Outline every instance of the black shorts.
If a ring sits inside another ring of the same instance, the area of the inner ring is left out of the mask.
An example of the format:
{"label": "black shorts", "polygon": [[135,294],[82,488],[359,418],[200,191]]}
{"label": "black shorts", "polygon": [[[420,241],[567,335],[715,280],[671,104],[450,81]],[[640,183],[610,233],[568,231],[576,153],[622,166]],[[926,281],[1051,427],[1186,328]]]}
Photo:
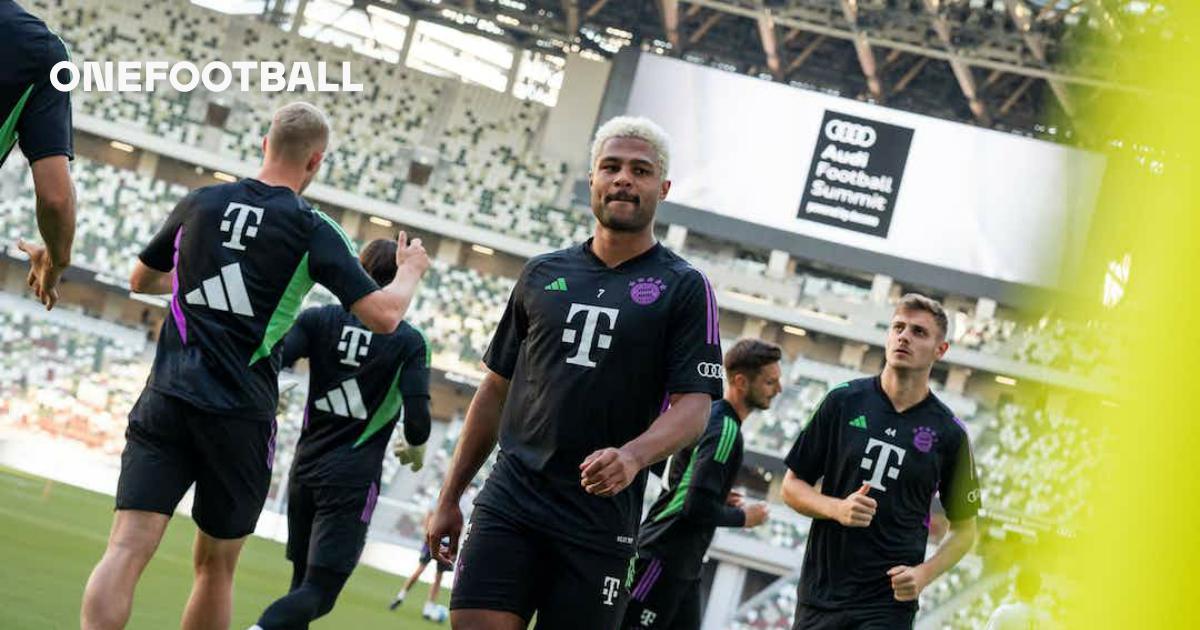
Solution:
{"label": "black shorts", "polygon": [[288,529],[287,558],[292,561],[347,574],[353,571],[363,551],[370,521],[378,496],[378,486],[374,483],[361,487],[312,486],[296,480],[289,488],[288,503]]}
{"label": "black shorts", "polygon": [[[427,543],[422,545],[419,561],[420,564],[425,565],[433,561],[434,560],[433,555],[430,550]],[[436,571],[443,572],[450,571],[454,568],[451,564],[441,560],[437,560],[436,567]]]}
{"label": "black shorts", "polygon": [[797,606],[795,622],[792,627],[795,630],[912,630],[916,613],[915,609],[895,607],[874,607],[854,609],[827,609],[815,608],[802,603]]}
{"label": "black shorts", "polygon": [[672,575],[668,566],[660,559],[638,558],[635,567],[635,574],[630,591],[631,598],[621,630],[656,630],[696,630],[700,628],[702,607],[700,577],[690,579]]}
{"label": "black shorts", "polygon": [[200,530],[215,538],[236,540],[253,532],[269,489],[274,448],[275,418],[253,419],[226,417],[202,410],[182,400],[146,388],[130,412],[116,497],[116,510],[140,510],[172,515],[187,489],[195,482],[192,516]]}
{"label": "black shorts", "polygon": [[459,555],[450,605],[451,609],[479,609],[511,612],[528,621],[537,613],[537,629],[612,630],[622,621],[628,597],[628,582],[632,575],[631,557],[606,554],[538,531],[478,506],[467,528]]}

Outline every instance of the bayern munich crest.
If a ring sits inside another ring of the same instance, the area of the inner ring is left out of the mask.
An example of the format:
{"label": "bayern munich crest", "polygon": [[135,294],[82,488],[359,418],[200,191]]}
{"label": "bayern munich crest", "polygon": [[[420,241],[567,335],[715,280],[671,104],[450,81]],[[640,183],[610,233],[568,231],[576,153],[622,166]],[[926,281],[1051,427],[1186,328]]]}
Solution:
{"label": "bayern munich crest", "polygon": [[652,304],[658,300],[667,287],[659,278],[638,278],[636,281],[630,282],[630,297],[636,303],[643,306]]}

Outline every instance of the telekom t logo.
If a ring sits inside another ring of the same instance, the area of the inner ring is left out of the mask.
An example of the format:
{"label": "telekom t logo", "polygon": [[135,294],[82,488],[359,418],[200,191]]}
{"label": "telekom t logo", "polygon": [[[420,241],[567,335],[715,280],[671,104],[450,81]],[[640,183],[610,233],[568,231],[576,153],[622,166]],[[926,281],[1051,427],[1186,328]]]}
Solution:
{"label": "telekom t logo", "polygon": [[619,310],[590,305],[572,303],[567,318],[567,325],[572,322],[577,314],[581,312],[585,313],[583,332],[568,327],[563,330],[562,341],[568,344],[574,344],[578,339],[578,348],[574,355],[566,359],[566,362],[587,367],[594,367],[598,365],[589,357],[594,343],[601,349],[609,349],[612,339],[611,335],[595,332],[602,315],[607,321],[607,330],[611,332],[615,327]]}
{"label": "telekom t logo", "polygon": [[255,238],[258,232],[258,226],[262,218],[264,209],[234,202],[229,204],[225,210],[219,227],[221,231],[229,234],[229,240],[221,244],[225,247],[243,252],[246,248],[242,242],[242,238]]}
{"label": "telekom t logo", "polygon": [[339,363],[355,367],[360,365],[358,359],[367,356],[372,335],[371,331],[351,326],[344,326],[342,331],[340,340],[336,349],[344,354]]}
{"label": "telekom t logo", "polygon": [[620,581],[617,577],[604,576],[604,583],[602,591],[602,595],[605,605],[609,606],[613,606],[615,600],[619,594],[619,589]]}
{"label": "telekom t logo", "polygon": [[[861,461],[861,469],[872,470],[871,477],[867,482],[872,487],[886,492],[886,488],[882,482],[885,474],[890,479],[897,479],[901,466],[907,450],[875,438],[870,438],[866,448],[866,452]],[[869,457],[872,450],[878,448],[879,454],[877,458],[873,460]],[[888,465],[892,454],[897,454],[895,466]]]}

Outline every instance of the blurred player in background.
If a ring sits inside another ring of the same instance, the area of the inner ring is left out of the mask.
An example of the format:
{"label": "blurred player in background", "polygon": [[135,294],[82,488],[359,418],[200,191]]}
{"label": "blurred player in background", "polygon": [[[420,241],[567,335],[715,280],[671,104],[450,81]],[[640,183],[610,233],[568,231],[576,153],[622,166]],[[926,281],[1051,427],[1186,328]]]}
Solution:
{"label": "blurred player in background", "polygon": [[1015,600],[998,606],[989,619],[985,630],[1031,630],[1051,627],[1049,616],[1035,606],[1035,601],[1041,590],[1041,576],[1037,571],[1026,567],[1020,567],[1013,585],[1012,595]]}
{"label": "blurred player in background", "polygon": [[282,339],[296,318],[302,300],[316,281],[327,287],[373,333],[392,334],[403,318],[429,261],[418,239],[409,244],[402,232],[398,241],[396,278],[382,289],[361,266],[349,240],[334,220],[313,208],[299,196],[320,168],[329,137],[329,127],[323,112],[307,103],[292,103],[277,110],[264,142],[265,159],[258,177],[196,189],[179,202],[135,263],[129,285],[133,292],[170,295],[170,316],[165,320],[146,387],[130,413],[116,497],[116,511],[107,549],[88,580],[82,604],[81,625],[85,628],[121,628],[128,622],[136,582],[158,546],[170,518],[187,489],[195,482],[192,515],[198,527],[194,552],[194,585],[181,621],[184,628],[229,627],[233,576],[245,537],[252,533],[268,492],[272,467]]}
{"label": "blurred player in background", "polygon": [[[452,564],[437,557],[435,565],[435,576],[422,612],[422,617],[426,619],[440,620],[444,615],[444,611],[437,602],[444,573],[453,570]],[[417,567],[397,594],[389,606],[389,610],[394,610],[403,604],[409,591],[415,584],[430,563],[436,559],[427,541],[422,546]],[[423,524],[424,530],[428,531],[429,523],[432,516],[432,511],[426,515]]]}
{"label": "blurred player in background", "polygon": [[772,399],[781,392],[780,347],[757,339],[742,339],[724,355],[726,386],[724,398],[712,404],[707,427],[697,446],[685,448],[671,457],[667,467],[667,484],[642,523],[630,603],[621,628],[698,630],[701,622],[701,591],[700,574],[703,560],[717,527],[756,527],[768,519],[767,504],[760,502],[745,502],[731,491],[743,459],[742,422],[753,410],[769,409]]}
{"label": "blurred player in background", "polygon": [[[353,313],[336,304],[305,310],[284,339],[282,360],[285,367],[304,357],[309,361],[309,394],[288,487],[288,529],[287,556],[294,565],[290,591],[264,610],[255,628],[266,630],[302,628],[330,611],[364,550],[368,528],[379,494],[384,459],[395,423],[402,418],[405,447],[399,454],[415,473],[422,466],[424,445],[430,433],[430,350],[422,331],[403,321],[393,333],[373,333]],[[360,261],[377,285],[388,286],[397,274],[397,243],[375,239],[362,250]]]}
{"label": "blurred player in background", "polygon": [[[937,301],[914,293],[903,296],[894,311],[886,343],[886,364],[880,376],[849,381],[830,390],[784,460],[788,468],[781,493],[786,504],[813,519],[799,584],[795,629],[870,628],[911,628],[921,590],[962,558],[971,548],[976,537],[975,517],[979,509],[979,489],[967,432],[952,412],[928,389],[931,367],[948,350],[946,313]],[[935,494],[939,495],[950,522],[950,531],[933,556],[925,559],[931,503]]]}
{"label": "blurred player in background", "polygon": [[600,126],[592,147],[591,204],[597,221],[593,238],[579,245],[533,258],[523,269],[484,359],[488,370],[472,402],[431,523],[427,544],[439,555],[442,537],[451,539],[445,560],[456,551],[463,521],[459,499],[500,438],[498,461],[479,495],[456,570],[450,610],[455,629],[523,629],[536,611],[539,628],[610,629],[623,620],[647,467],[695,442],[704,430],[712,400],[722,395],[720,344],[715,297],[704,275],[654,239],[653,224],[657,203],[667,196],[669,156],[665,132],[647,119],[619,117]]}
{"label": "blurred player in background", "polygon": [[4,163],[13,147],[18,144],[30,166],[34,183],[38,229],[45,246],[19,241],[18,248],[29,256],[31,266],[27,281],[37,297],[50,310],[58,300],[57,284],[69,264],[75,229],[75,194],[68,164],[74,157],[70,94],[55,89],[50,81],[50,70],[56,63],[69,60],[69,54],[64,42],[39,19],[28,13],[12,0],[0,0],[0,97],[0,166]]}

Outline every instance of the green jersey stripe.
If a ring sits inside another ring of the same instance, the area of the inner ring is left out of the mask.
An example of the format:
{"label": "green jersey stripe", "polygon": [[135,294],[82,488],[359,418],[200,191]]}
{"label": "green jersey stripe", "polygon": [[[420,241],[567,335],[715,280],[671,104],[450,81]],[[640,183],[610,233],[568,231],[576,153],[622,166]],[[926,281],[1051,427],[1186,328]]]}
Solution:
{"label": "green jersey stripe", "polygon": [[372,415],[367,426],[351,448],[357,448],[373,436],[385,426],[403,410],[403,400],[399,386],[400,377],[404,367],[403,361],[398,368],[384,400]]}
{"label": "green jersey stripe", "polygon": [[252,356],[249,363],[253,365],[258,361],[270,355],[278,341],[282,339],[294,323],[299,312],[303,300],[315,283],[308,270],[308,255],[307,252],[302,258],[269,320],[261,344]]}
{"label": "green jersey stripe", "polygon": [[34,88],[32,83],[25,91],[14,107],[10,112],[0,128],[0,160],[7,156],[9,151],[15,143],[17,135],[16,130],[17,125],[26,103]]}
{"label": "green jersey stripe", "polygon": [[313,210],[316,215],[328,223],[344,241],[349,251],[352,255],[357,256],[357,252],[355,246],[350,238],[339,224],[326,214],[314,207]]}
{"label": "green jersey stripe", "polygon": [[672,498],[666,507],[655,519],[657,521],[681,511],[686,499],[687,491],[692,477],[695,461],[695,453],[693,453],[690,459],[687,467],[681,477],[674,491]]}

